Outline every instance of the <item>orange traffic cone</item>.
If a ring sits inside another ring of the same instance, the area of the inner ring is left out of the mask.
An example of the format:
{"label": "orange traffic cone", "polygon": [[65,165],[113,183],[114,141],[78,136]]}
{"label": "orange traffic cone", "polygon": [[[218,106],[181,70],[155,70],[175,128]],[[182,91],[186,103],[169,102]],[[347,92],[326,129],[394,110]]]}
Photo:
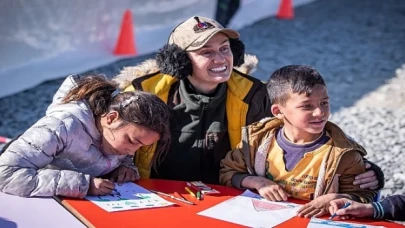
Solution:
{"label": "orange traffic cone", "polygon": [[132,14],[130,10],[129,9],[125,11],[124,17],[123,17],[119,36],[115,47],[114,54],[117,55],[133,55],[137,54],[137,50],[136,49],[133,31]]}
{"label": "orange traffic cone", "polygon": [[293,19],[294,17],[294,10],[292,4],[292,0],[281,0],[280,6],[277,14],[276,17],[280,19]]}

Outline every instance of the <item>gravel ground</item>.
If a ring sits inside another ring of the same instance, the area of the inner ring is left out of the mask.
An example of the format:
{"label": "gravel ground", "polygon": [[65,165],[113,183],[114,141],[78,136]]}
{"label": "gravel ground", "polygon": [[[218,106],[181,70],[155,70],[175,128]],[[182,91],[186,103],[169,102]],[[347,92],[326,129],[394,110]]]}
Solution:
{"label": "gravel ground", "polygon": [[[367,158],[382,167],[386,178],[386,187],[382,192],[383,196],[405,193],[405,64],[405,29],[405,0],[328,0],[319,0],[314,3],[295,9],[295,19],[290,21],[278,20],[274,18],[267,18],[240,31],[249,53],[256,54],[260,60],[258,69],[254,75],[265,81],[275,69],[288,64],[308,64],[318,69],[326,80],[330,93],[333,116],[331,120],[337,123],[368,150]],[[0,136],[12,137],[21,133],[43,115],[62,79],[46,82],[32,89],[0,99]],[[134,65],[145,59],[154,56],[152,55],[122,60],[84,73],[97,72],[112,77],[125,66]]]}

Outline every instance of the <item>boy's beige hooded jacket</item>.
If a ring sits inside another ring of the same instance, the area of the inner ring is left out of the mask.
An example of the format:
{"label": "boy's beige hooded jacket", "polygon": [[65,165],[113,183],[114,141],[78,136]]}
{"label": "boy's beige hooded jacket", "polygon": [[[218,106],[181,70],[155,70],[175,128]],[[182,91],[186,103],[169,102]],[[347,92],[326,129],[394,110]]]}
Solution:
{"label": "boy's beige hooded jacket", "polygon": [[[367,154],[365,149],[352,140],[348,138],[338,126],[330,122],[325,125],[325,129],[333,139],[333,146],[324,158],[321,166],[317,182],[322,184],[317,186],[314,194],[314,198],[329,193],[345,193],[354,199],[365,203],[372,202],[377,193],[376,191],[360,189],[358,185],[353,185],[354,177],[357,175],[365,172],[364,164],[362,156]],[[277,129],[283,126],[283,122],[275,118],[268,118],[242,129],[242,141],[238,144],[237,148],[229,152],[225,158],[221,162],[221,167],[219,176],[220,180],[220,184],[231,186],[239,187],[243,178],[249,175],[265,176],[265,164],[269,150],[262,150],[264,153],[257,152],[259,147],[267,146],[267,149]],[[242,143],[244,141],[249,143]]]}

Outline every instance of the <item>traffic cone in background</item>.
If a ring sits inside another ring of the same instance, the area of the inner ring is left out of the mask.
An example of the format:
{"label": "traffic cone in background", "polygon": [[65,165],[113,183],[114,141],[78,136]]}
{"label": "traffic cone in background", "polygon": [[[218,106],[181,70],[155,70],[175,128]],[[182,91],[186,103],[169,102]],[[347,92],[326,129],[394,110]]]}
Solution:
{"label": "traffic cone in background", "polygon": [[115,55],[133,55],[137,54],[134,37],[133,29],[132,14],[130,10],[129,9],[125,11],[125,12],[120,29],[119,37],[118,37],[114,52]]}
{"label": "traffic cone in background", "polygon": [[294,11],[292,3],[292,0],[281,0],[279,9],[277,14],[276,17],[280,19],[293,19],[294,17]]}

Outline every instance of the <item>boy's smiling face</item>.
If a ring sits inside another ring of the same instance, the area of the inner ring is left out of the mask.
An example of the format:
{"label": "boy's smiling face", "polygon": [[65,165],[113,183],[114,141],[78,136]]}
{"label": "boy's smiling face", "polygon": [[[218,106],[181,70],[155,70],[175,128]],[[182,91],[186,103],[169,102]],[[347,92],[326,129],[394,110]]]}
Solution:
{"label": "boy's smiling face", "polygon": [[298,143],[307,143],[316,140],[322,133],[325,125],[330,115],[330,110],[328,92],[326,87],[316,83],[310,96],[308,96],[304,93],[300,94],[291,92],[289,97],[284,105],[280,104],[274,104],[272,107],[273,114],[278,118],[284,120],[284,134],[291,142]]}

